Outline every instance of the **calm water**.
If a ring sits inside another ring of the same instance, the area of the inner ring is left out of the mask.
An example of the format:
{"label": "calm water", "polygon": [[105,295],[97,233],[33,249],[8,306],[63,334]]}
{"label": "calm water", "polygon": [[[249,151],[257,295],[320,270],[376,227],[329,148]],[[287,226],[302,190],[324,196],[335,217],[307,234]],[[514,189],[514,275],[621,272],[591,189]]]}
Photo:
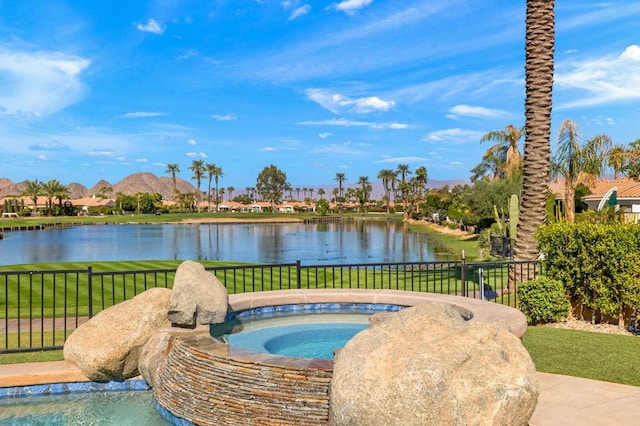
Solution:
{"label": "calm water", "polygon": [[0,264],[7,265],[15,264],[72,261],[154,260],[224,260],[269,263],[287,263],[299,260],[306,264],[362,263],[428,261],[447,258],[446,254],[436,255],[425,234],[408,232],[406,224],[395,220],[350,220],[339,223],[323,224],[288,223],[284,224],[174,224],[77,226],[65,229],[15,232],[6,232],[4,240],[0,240]]}

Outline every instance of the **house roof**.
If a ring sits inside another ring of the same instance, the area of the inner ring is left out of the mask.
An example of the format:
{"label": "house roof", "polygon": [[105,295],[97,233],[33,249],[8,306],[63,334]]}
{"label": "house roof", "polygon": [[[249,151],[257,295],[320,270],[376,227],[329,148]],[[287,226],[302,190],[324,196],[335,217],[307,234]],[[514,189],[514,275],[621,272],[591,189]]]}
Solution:
{"label": "house roof", "polygon": [[581,198],[584,200],[601,200],[613,186],[617,187],[617,199],[640,199],[640,182],[630,179],[625,177],[613,180],[602,179],[598,179],[595,184],[591,189],[592,193]]}

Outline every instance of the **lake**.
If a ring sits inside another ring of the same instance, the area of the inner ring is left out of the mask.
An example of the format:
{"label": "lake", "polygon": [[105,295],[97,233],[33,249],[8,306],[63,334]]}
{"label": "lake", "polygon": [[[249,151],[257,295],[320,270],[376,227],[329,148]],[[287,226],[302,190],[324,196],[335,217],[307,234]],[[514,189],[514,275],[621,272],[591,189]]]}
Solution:
{"label": "lake", "polygon": [[322,224],[286,223],[176,224],[83,225],[60,229],[13,232],[6,232],[4,240],[0,240],[0,263],[4,265],[31,263],[82,261],[164,260],[217,260],[268,263],[287,263],[299,260],[304,264],[331,264],[428,261],[452,259],[450,255],[436,252],[427,234],[409,232],[406,224],[399,220],[387,219],[352,220]]}

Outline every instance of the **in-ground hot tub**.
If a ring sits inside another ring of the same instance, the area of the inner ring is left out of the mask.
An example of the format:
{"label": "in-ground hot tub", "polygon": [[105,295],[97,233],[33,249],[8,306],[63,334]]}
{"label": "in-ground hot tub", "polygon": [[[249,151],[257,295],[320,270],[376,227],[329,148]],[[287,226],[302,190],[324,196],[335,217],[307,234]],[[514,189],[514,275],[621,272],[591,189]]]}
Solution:
{"label": "in-ground hot tub", "polygon": [[[154,389],[154,395],[159,404],[171,415],[198,424],[234,425],[250,423],[257,424],[327,424],[329,416],[329,391],[333,366],[333,359],[305,358],[293,357],[239,349],[217,340],[207,330],[200,333],[175,337],[163,366],[159,370]],[[523,314],[515,309],[489,302],[455,296],[388,290],[337,290],[288,290],[230,295],[229,304],[232,312],[254,310],[258,308],[320,304],[373,304],[403,306],[412,306],[429,302],[448,303],[470,322],[483,322],[504,321],[515,336],[521,337],[526,330],[526,320]]]}

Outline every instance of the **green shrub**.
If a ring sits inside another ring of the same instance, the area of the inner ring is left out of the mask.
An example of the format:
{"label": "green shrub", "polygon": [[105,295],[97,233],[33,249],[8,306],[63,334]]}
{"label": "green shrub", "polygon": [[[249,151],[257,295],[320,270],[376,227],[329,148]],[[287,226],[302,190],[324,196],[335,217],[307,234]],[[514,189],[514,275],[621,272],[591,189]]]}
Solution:
{"label": "green shrub", "polygon": [[536,235],[539,248],[544,255],[542,262],[543,269],[548,277],[559,280],[564,283],[574,308],[581,305],[592,310],[596,319],[612,321],[618,320],[619,324],[624,322],[624,312],[640,310],[640,226],[632,224],[611,223],[607,224],[575,223],[567,223],[563,222],[540,227]]}
{"label": "green shrub", "polygon": [[539,278],[523,283],[518,286],[517,291],[520,303],[520,309],[526,317],[529,324],[536,324],[554,322],[559,321],[567,317],[570,307],[569,298],[562,282],[546,277],[539,277]]}

